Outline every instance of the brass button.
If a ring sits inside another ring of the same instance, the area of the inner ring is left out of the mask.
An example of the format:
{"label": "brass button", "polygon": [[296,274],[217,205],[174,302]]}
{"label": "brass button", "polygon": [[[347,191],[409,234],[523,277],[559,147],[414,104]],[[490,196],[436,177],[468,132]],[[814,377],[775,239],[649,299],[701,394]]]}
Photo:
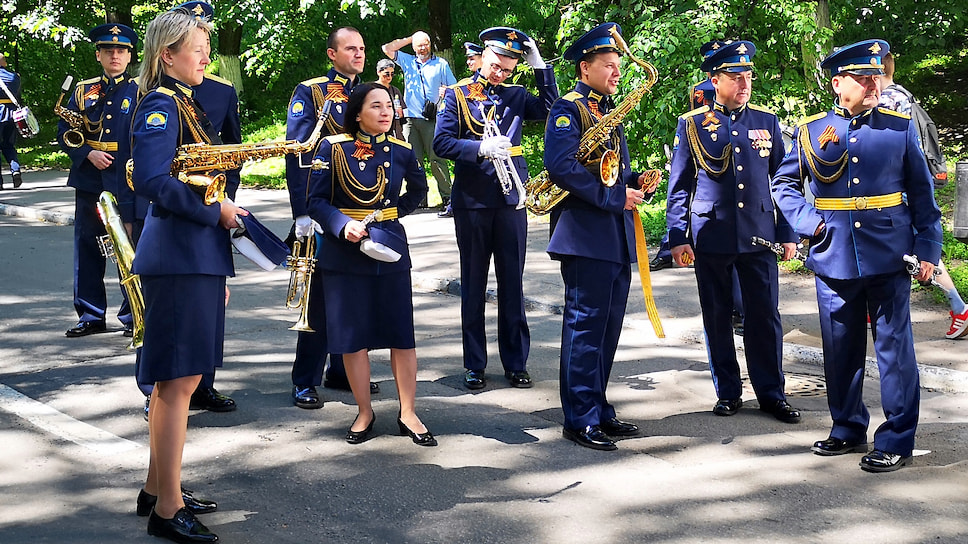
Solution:
{"label": "brass button", "polygon": [[856,156],[851,158],[851,162],[855,163],[855,165],[858,161],[858,156],[857,158]]}
{"label": "brass button", "polygon": [[742,209],[744,207],[744,203],[743,202],[739,202],[737,205],[739,206],[737,207]]}
{"label": "brass button", "polygon": [[112,115],[108,114],[106,115],[106,119],[110,120],[111,118],[112,120]]}
{"label": "brass button", "polygon": [[738,184],[737,188],[741,190],[745,188],[745,185],[741,183],[739,184]]}
{"label": "brass button", "polygon": [[735,151],[736,153],[740,153],[741,152],[741,148],[737,146],[736,148],[735,146]]}
{"label": "brass button", "polygon": [[109,129],[105,129],[104,133],[105,132],[107,134],[108,134],[112,131]]}
{"label": "brass button", "polygon": [[860,182],[859,178],[855,178],[852,180],[854,184],[859,184]]}
{"label": "brass button", "polygon": [[738,136],[738,131],[732,131],[732,135],[734,136]]}
{"label": "brass button", "polygon": [[738,170],[736,171],[741,171],[743,170],[743,166],[741,165],[737,165],[736,169]]}
{"label": "brass button", "polygon": [[856,137],[851,137],[849,140],[849,142],[854,143],[857,141]]}
{"label": "brass button", "polygon": [[860,228],[861,227],[861,223],[858,221],[854,223],[854,227],[856,228]]}

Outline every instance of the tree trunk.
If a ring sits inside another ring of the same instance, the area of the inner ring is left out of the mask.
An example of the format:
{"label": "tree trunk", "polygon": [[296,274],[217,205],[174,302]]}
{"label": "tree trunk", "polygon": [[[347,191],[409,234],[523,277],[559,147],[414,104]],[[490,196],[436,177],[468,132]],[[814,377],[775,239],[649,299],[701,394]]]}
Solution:
{"label": "tree trunk", "polygon": [[428,0],[429,22],[429,30],[432,46],[436,54],[444,58],[453,66],[453,45],[451,27],[451,9],[450,0]]}
{"label": "tree trunk", "polygon": [[[831,46],[829,39],[823,43],[818,43],[812,36],[806,36],[801,45],[801,51],[803,59],[803,72],[806,80],[814,82],[818,89],[824,89],[826,85],[826,79],[823,73],[819,68],[819,62],[821,55],[830,50]],[[818,29],[822,28],[831,29],[831,24],[828,0],[816,0],[814,19]],[[816,50],[819,46],[820,51]]]}
{"label": "tree trunk", "polygon": [[132,4],[132,0],[105,0],[104,5],[107,23],[119,23],[129,27],[133,27]]}
{"label": "tree trunk", "polygon": [[233,83],[237,93],[241,96],[243,92],[243,86],[240,56],[242,34],[243,26],[234,21],[225,21],[218,32],[219,75]]}

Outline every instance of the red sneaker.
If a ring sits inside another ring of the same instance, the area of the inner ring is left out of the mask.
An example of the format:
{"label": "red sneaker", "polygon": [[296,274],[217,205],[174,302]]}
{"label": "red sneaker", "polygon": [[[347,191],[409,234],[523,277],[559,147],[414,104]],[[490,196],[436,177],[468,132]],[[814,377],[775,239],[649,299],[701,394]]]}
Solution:
{"label": "red sneaker", "polygon": [[955,339],[960,338],[968,334],[968,308],[963,313],[955,315],[952,311],[948,311],[952,319],[951,325],[945,336],[949,339]]}

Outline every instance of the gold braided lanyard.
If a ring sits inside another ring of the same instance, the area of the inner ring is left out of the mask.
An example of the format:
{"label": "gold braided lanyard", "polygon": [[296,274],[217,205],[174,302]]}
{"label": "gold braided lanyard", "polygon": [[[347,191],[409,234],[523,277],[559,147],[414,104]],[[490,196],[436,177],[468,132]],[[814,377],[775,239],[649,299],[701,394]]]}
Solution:
{"label": "gold braided lanyard", "polygon": [[[454,87],[454,93],[459,113],[464,125],[469,132],[479,137],[483,137],[483,133],[484,123],[476,119],[471,113],[469,105],[461,87]],[[479,85],[483,90],[483,85],[477,82],[468,85],[469,90],[472,85]],[[490,116],[493,116],[496,106],[492,106]],[[472,96],[476,96],[478,94],[471,90]]]}
{"label": "gold braided lanyard", "polygon": [[[96,122],[91,122],[85,112],[86,110],[85,104],[87,95],[84,91],[83,85],[78,85],[75,90],[75,103],[82,114],[81,117],[83,121],[84,132],[92,135],[96,137],[100,137],[103,121],[103,108],[102,111],[102,117]],[[101,83],[99,82],[91,86],[97,88],[97,92],[100,93]]]}
{"label": "gold braided lanyard", "polygon": [[[316,119],[318,119],[321,110],[326,100],[323,89],[317,84],[313,84],[311,88]],[[336,122],[334,117],[331,113],[324,124],[324,133],[329,134],[339,134],[344,131],[343,126]]]}
{"label": "gold braided lanyard", "polygon": [[[578,101],[573,102],[578,106],[579,118],[582,128],[582,133],[585,133],[601,119],[601,114],[596,115],[588,105]],[[621,143],[618,130],[613,130],[609,141],[611,148],[617,152],[620,150]],[[599,150],[600,146],[594,150],[597,154],[596,159],[600,158],[604,154],[604,150]],[[592,156],[588,158],[592,161]]]}
{"label": "gold braided lanyard", "polygon": [[[381,201],[387,185],[387,180],[384,167],[380,164],[376,170],[376,181],[373,186],[368,187],[361,183],[353,174],[341,145],[335,143],[332,147],[332,160],[334,177],[343,191],[349,198],[362,207],[371,206]],[[359,195],[373,194],[372,198],[368,199]]]}
{"label": "gold braided lanyard", "polygon": [[178,110],[180,119],[184,121],[183,126],[187,126],[194,142],[199,143],[211,143],[210,138],[203,128],[197,116],[197,111],[192,103],[192,99],[186,95],[180,94],[174,97]]}
{"label": "gold braided lanyard", "polygon": [[[847,159],[848,153],[846,149],[842,155],[834,161],[830,162],[824,160],[819,157],[814,150],[812,144],[807,125],[803,125],[800,130],[798,143],[803,151],[809,167],[815,178],[822,183],[830,184],[839,179],[848,164]],[[815,163],[817,162],[826,167],[839,167],[831,176],[824,176],[820,174]]]}
{"label": "gold braided lanyard", "polygon": [[[693,152],[694,158],[702,169],[706,171],[710,176],[715,177],[722,175],[729,168],[731,153],[731,145],[725,145],[723,152],[720,156],[716,157],[707,152],[699,141],[695,120],[691,117],[686,118],[686,130],[687,138],[690,148]],[[714,169],[707,160],[722,162],[722,167],[718,169]]]}

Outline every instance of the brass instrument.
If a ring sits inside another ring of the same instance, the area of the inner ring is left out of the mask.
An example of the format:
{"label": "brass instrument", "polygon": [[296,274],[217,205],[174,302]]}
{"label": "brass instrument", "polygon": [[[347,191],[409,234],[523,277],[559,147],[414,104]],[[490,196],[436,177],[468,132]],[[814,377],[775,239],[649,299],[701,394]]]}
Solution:
{"label": "brass instrument", "polygon": [[100,195],[97,205],[98,214],[108,234],[98,237],[98,243],[104,256],[113,260],[117,263],[120,277],[120,282],[127,294],[133,322],[133,337],[128,349],[135,349],[142,346],[144,335],[144,313],[145,305],[139,276],[131,271],[135,253],[121,219],[116,200],[113,194],[104,190]]}
{"label": "brass instrument", "polygon": [[[202,197],[206,205],[224,200],[226,178],[223,172],[213,176],[209,173],[214,170],[230,170],[238,168],[248,161],[257,161],[288,154],[296,154],[300,155],[314,151],[321,136],[323,127],[329,117],[331,101],[327,100],[321,109],[317,123],[306,141],[288,140],[281,142],[261,142],[246,144],[226,144],[216,145],[200,143],[186,144],[178,147],[171,164],[171,175],[186,184]],[[133,191],[133,161],[129,159],[126,168],[128,185]],[[319,161],[315,161],[307,166],[315,171],[329,166]]]}
{"label": "brass instrument", "polygon": [[[591,170],[596,171],[604,185],[611,187],[617,180],[620,164],[620,159],[614,150],[600,149],[611,137],[615,128],[619,126],[624,118],[650,90],[658,80],[658,74],[654,66],[633,56],[626,43],[614,26],[610,31],[618,47],[635,63],[642,67],[646,72],[646,81],[627,95],[622,103],[603,117],[582,135],[576,156],[577,160]],[[526,184],[527,192],[526,206],[534,215],[543,215],[548,213],[570,194],[551,182],[546,169],[536,176],[529,179]],[[601,152],[601,158],[592,157],[595,152]]]}
{"label": "brass instrument", "polygon": [[63,98],[71,89],[73,81],[73,77],[68,75],[62,85],[61,93],[54,107],[54,113],[65,121],[71,128],[64,133],[63,138],[65,145],[71,148],[80,148],[84,143],[85,139],[82,131],[83,121],[82,113],[67,108],[61,105]]}
{"label": "brass instrument", "polygon": [[[509,195],[512,187],[516,189],[518,193],[518,202],[515,209],[522,209],[524,206],[526,192],[518,173],[510,157],[503,159],[489,159],[492,163],[498,178],[501,184],[502,194]],[[478,107],[482,117],[483,123],[483,133],[482,138],[487,138],[501,135],[498,125],[492,118],[488,116],[482,103],[478,103]]]}
{"label": "brass instrument", "polygon": [[310,233],[303,242],[297,238],[293,243],[292,253],[287,259],[287,268],[291,270],[290,282],[286,302],[286,307],[291,310],[300,309],[300,315],[297,321],[289,330],[304,332],[315,332],[308,323],[309,299],[311,288],[312,276],[314,272],[316,260],[315,256],[316,248],[315,233]]}
{"label": "brass instrument", "polygon": [[[753,236],[751,240],[753,245],[760,245],[766,247],[779,257],[783,257],[785,250],[782,243],[778,242],[773,242],[757,236]],[[806,256],[803,252],[804,247],[804,243],[797,243],[794,258],[801,260],[806,260]]]}

